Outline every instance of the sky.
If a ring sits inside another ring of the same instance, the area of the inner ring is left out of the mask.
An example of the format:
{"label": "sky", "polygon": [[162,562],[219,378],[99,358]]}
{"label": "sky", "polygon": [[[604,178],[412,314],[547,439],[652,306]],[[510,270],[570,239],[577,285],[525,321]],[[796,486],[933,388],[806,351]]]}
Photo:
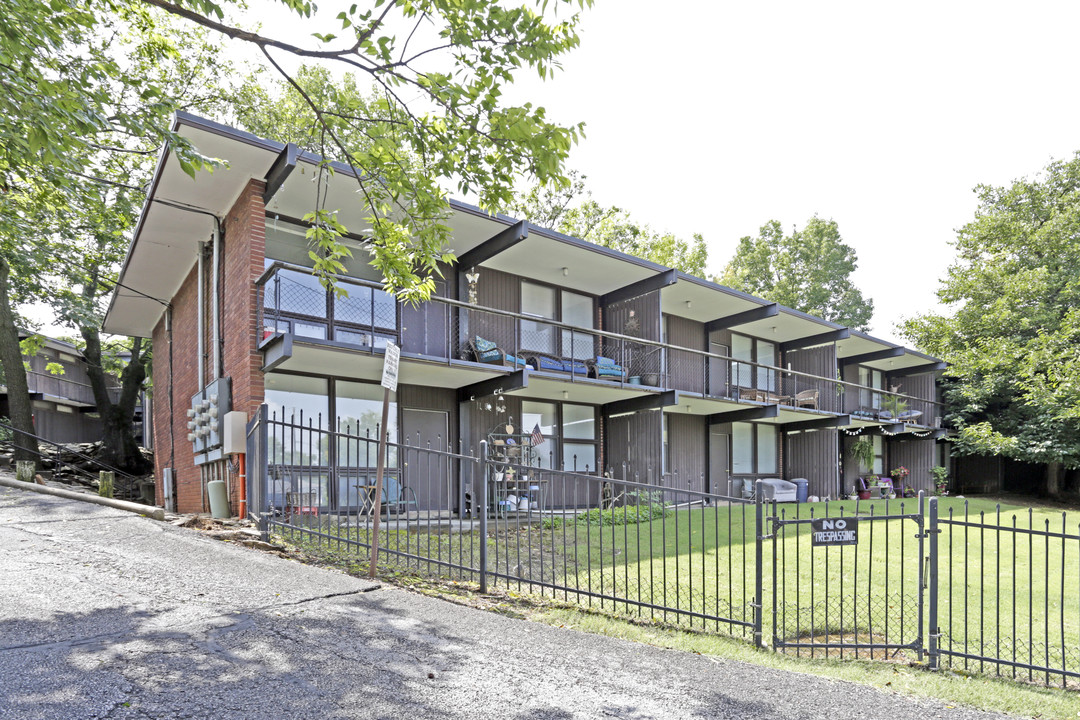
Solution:
{"label": "sky", "polygon": [[[1080,95],[1075,88],[1075,29],[1080,26],[1080,2],[917,2],[894,4],[858,2],[737,2],[598,0],[583,16],[580,47],[565,57],[561,74],[544,83],[528,76],[504,94],[509,101],[542,104],[552,118],[565,124],[586,122],[586,137],[572,152],[569,166],[584,173],[596,201],[628,210],[636,221],[688,238],[697,231],[708,241],[710,274],[721,274],[740,237],[753,234],[769,219],[801,227],[814,215],[837,221],[843,238],[859,255],[854,281],[875,304],[871,334],[902,342],[894,327],[905,317],[942,310],[934,293],[954,254],[949,240],[975,215],[978,184],[1006,185],[1080,149]],[[270,0],[251,1],[265,34],[302,43],[296,19]],[[340,4],[324,0],[321,15],[333,17]]]}
{"label": "sky", "polygon": [[769,219],[802,227],[812,215],[833,219],[860,259],[854,281],[875,303],[872,334],[902,342],[893,329],[902,318],[942,310],[935,293],[953,257],[955,231],[975,217],[978,184],[1006,185],[1080,149],[1080,93],[1075,93],[1076,28],[1080,26],[1080,3],[911,2],[900,4],[853,2],[650,2],[599,0],[583,22],[581,47],[565,60],[563,73],[552,83],[531,83],[527,94],[563,122],[586,121],[588,138],[573,152],[571,165],[585,173],[596,200],[628,209],[636,219],[686,238],[698,231],[707,239],[711,273],[721,273],[741,236],[752,235]]}

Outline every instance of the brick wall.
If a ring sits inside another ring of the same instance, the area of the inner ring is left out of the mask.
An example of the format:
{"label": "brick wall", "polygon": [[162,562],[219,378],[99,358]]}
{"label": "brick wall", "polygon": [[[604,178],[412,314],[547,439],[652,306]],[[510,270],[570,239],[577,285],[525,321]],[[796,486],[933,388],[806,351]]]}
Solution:
{"label": "brick wall", "polygon": [[[263,400],[264,390],[261,355],[257,349],[260,332],[258,321],[258,300],[255,282],[264,270],[265,246],[265,210],[262,197],[265,187],[262,181],[252,180],[225,217],[224,228],[223,287],[222,322],[224,373],[232,378],[232,401],[234,410],[245,412],[250,420]],[[233,513],[238,512],[239,483],[229,482]]]}
{"label": "brick wall", "polygon": [[[173,466],[177,492],[177,511],[182,512],[200,512],[204,511],[200,469],[195,465],[191,442],[187,441],[186,413],[192,396],[202,388],[212,372],[214,348],[210,318],[206,317],[205,347],[207,352],[206,377],[198,378],[197,264],[190,272],[172,302],[171,363],[170,358],[170,338],[163,318],[153,333],[155,353],[153,377],[157,402],[153,405],[156,475],[161,478],[163,468]],[[260,355],[257,350],[257,297],[254,282],[263,271],[265,248],[265,228],[262,181],[252,179],[223,220],[222,292],[221,315],[223,374],[232,378],[232,409],[246,412],[250,418],[264,398]],[[238,512],[239,487],[234,477],[229,477],[230,499],[233,513]],[[158,502],[163,503],[163,484],[158,482]],[[212,265],[208,259],[206,266],[208,276]],[[208,292],[207,309],[211,305]]]}
{"label": "brick wall", "polygon": [[[197,372],[197,265],[192,268],[177,294],[172,299],[172,338],[166,330],[164,316],[155,329],[153,335],[154,354],[153,379],[157,402],[153,403],[156,477],[161,478],[163,469],[172,466],[177,490],[177,509],[182,512],[196,512],[202,509],[200,474],[195,465],[191,442],[187,442],[186,411],[190,406],[190,399],[200,388]],[[163,482],[157,484],[157,503],[163,504]]]}

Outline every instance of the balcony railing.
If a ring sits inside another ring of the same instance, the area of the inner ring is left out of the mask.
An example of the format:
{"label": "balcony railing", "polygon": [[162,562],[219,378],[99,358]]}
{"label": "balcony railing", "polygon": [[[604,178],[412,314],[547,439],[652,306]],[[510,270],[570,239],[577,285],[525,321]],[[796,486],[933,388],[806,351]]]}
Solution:
{"label": "balcony railing", "polygon": [[848,382],[642,338],[573,326],[549,319],[491,308],[482,308],[438,296],[416,307],[398,304],[379,284],[345,277],[335,278],[344,295],[327,292],[306,268],[275,261],[257,281],[264,338],[279,332],[351,344],[366,352],[376,352],[389,338],[400,344],[404,352],[436,359],[455,359],[556,373],[573,383],[588,378],[617,384],[701,393],[706,396],[842,413],[875,420],[930,426],[942,414],[936,401],[870,388]]}
{"label": "balcony railing", "polygon": [[[42,394],[54,398],[63,398],[80,404],[92,406],[97,405],[90,384],[70,380],[62,375],[57,375],[35,371],[28,371],[27,376],[29,392]],[[108,391],[110,398],[114,403],[119,400],[120,387],[109,387]]]}

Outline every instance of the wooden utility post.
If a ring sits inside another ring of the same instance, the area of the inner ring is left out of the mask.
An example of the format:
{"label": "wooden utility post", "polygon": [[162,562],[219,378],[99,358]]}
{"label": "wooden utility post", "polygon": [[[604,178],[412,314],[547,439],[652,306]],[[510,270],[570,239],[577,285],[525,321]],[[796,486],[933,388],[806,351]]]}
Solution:
{"label": "wooden utility post", "polygon": [[380,515],[385,466],[387,437],[387,427],[391,392],[396,392],[400,357],[400,347],[387,340],[381,384],[384,389],[381,423],[379,427],[379,439],[374,502],[372,506],[373,517],[371,543],[371,556],[369,572],[369,578],[375,579],[378,556]]}

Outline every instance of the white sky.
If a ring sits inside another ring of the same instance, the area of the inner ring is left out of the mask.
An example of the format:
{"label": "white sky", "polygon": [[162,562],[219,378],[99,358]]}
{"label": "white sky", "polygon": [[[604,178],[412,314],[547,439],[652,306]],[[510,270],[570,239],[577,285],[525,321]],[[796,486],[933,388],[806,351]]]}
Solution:
{"label": "white sky", "polygon": [[[581,47],[564,59],[564,71],[546,84],[529,79],[507,92],[507,98],[544,105],[552,118],[564,123],[587,122],[587,138],[573,151],[570,166],[585,173],[596,200],[628,209],[636,220],[685,237],[700,231],[708,241],[711,273],[721,272],[739,240],[775,217],[788,229],[816,215],[837,220],[844,240],[856,249],[860,262],[855,283],[876,303],[872,333],[898,341],[893,328],[902,318],[938,308],[934,292],[953,255],[949,240],[974,215],[976,184],[1006,184],[1080,148],[1080,96],[1075,85],[1080,4],[1061,2],[912,2],[890,5],[862,2],[737,2],[598,0],[583,22]],[[296,20],[255,1],[266,34],[305,44]],[[324,15],[336,15],[338,3],[323,0]]]}
{"label": "white sky", "polygon": [[586,173],[597,201],[626,208],[639,220],[686,237],[700,231],[708,242],[711,272],[721,272],[741,236],[753,234],[768,218],[802,226],[814,214],[837,220],[844,240],[856,249],[860,262],[855,282],[875,303],[872,333],[899,341],[892,330],[901,318],[938,308],[935,290],[954,254],[948,240],[975,215],[977,183],[1004,185],[1080,148],[1080,97],[1075,84],[1080,5],[1073,3],[910,2],[902,4],[854,2],[645,2],[637,0],[599,0],[582,26],[582,47],[566,60],[562,76],[529,92],[560,121],[585,120],[588,138],[573,154],[572,165]]}

